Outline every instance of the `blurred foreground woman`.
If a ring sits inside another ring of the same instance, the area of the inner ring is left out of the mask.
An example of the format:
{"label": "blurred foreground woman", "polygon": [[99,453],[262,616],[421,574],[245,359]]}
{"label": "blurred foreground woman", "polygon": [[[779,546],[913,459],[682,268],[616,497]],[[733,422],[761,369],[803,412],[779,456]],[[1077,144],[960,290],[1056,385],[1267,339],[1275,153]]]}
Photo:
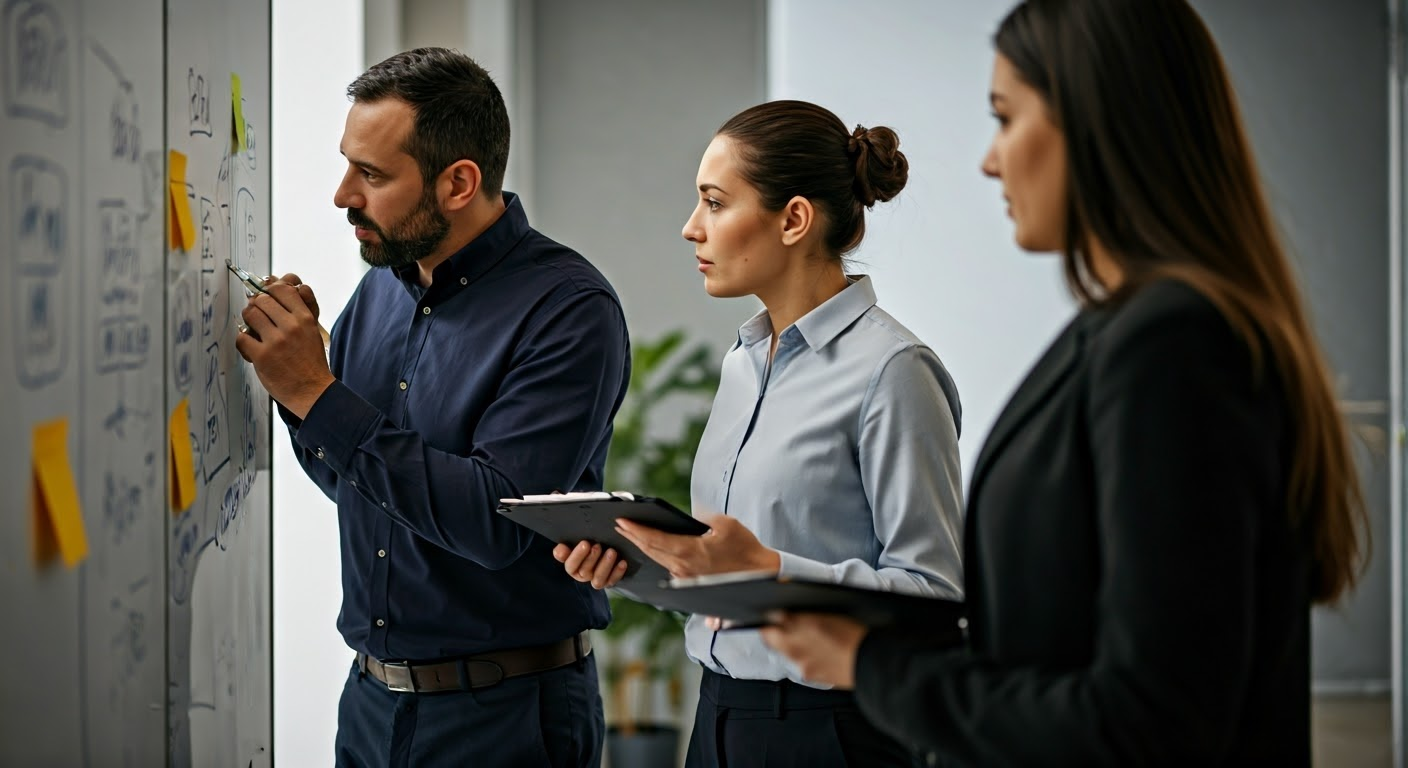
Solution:
{"label": "blurred foreground woman", "polygon": [[862,712],[877,726],[943,765],[1310,765],[1310,605],[1333,602],[1353,586],[1362,564],[1365,517],[1355,468],[1324,363],[1266,205],[1224,66],[1206,27],[1184,0],[1029,0],[1008,14],[996,34],[990,105],[999,126],[982,171],[1000,182],[1020,247],[1032,252],[1058,252],[1082,309],[1030,372],[996,422],[977,461],[969,492],[964,560],[970,616],[968,648],[935,648],[918,639],[816,615],[788,615],[763,635],[814,680],[855,688]]}

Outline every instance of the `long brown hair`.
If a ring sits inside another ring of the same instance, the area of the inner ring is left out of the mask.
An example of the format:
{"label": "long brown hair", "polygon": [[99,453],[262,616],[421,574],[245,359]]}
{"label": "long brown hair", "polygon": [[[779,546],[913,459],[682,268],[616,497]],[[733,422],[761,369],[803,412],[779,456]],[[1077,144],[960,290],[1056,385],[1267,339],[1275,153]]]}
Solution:
{"label": "long brown hair", "polygon": [[[1185,0],[1026,0],[1003,20],[994,38],[995,48],[1043,98],[1067,140],[1070,203],[1063,260],[1068,285],[1082,302],[1090,304],[1122,300],[1154,279],[1171,277],[1185,281],[1210,299],[1258,357],[1267,350],[1283,383],[1297,431],[1288,498],[1293,523],[1310,525],[1314,543],[1313,600],[1333,603],[1355,584],[1367,555],[1367,516],[1345,424],[1335,404],[1326,364],[1308,322],[1291,269],[1272,222],[1224,64],[1207,28]],[[1085,244],[1092,237],[1105,246],[1125,276],[1120,286],[1108,295],[1096,280]]]}

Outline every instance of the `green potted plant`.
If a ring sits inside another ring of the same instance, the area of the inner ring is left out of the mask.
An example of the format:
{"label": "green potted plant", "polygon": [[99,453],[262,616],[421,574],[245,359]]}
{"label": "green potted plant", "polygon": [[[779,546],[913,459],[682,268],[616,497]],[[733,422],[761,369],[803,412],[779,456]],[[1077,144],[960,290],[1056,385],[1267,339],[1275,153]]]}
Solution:
{"label": "green potted plant", "polygon": [[[633,342],[632,371],[627,395],[617,415],[606,467],[606,487],[664,498],[682,510],[690,509],[690,476],[694,457],[719,380],[716,357],[706,343],[687,345],[684,332],[676,330],[648,343]],[[608,721],[607,754],[611,768],[674,765],[679,742],[679,724],[685,659],[683,625],[685,617],[613,593],[610,598],[613,618],[598,651]]]}

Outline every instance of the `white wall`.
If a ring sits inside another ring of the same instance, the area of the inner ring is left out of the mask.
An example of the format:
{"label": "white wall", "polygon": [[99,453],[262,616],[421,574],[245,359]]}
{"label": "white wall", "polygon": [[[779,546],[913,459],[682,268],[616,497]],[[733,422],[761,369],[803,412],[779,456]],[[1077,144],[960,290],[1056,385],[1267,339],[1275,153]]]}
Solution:
{"label": "white wall", "polygon": [[795,98],[816,102],[834,111],[846,124],[887,125],[896,130],[910,164],[910,182],[897,200],[876,206],[854,270],[873,274],[880,304],[935,349],[957,383],[964,411],[960,447],[967,477],[990,426],[1015,386],[1075,309],[1062,284],[1058,259],[1049,255],[1030,255],[1016,249],[997,183],[981,176],[979,166],[995,125],[988,113],[987,97],[992,60],[991,35],[1012,3],[1005,0],[873,0],[861,6],[851,0],[770,0],[768,26],[768,99]]}
{"label": "white wall", "polygon": [[[363,6],[361,0],[302,0],[273,3],[272,228],[272,261],[275,274],[295,272],[318,293],[324,324],[330,327],[363,272],[356,242],[343,213],[332,205],[332,195],[345,167],[337,150],[347,109],[345,86],[363,71]],[[292,456],[286,431],[277,424],[274,436],[274,645],[275,763],[283,766],[329,765],[332,761],[337,701],[353,656],[334,627],[342,596],[335,507],[308,479]]]}

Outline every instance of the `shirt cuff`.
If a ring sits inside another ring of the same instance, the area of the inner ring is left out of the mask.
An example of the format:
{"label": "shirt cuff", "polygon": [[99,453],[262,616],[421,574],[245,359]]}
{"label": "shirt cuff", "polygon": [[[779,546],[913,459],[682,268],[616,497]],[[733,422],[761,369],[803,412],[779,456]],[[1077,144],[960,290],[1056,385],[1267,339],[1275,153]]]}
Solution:
{"label": "shirt cuff", "polygon": [[799,578],[829,583],[839,583],[832,567],[822,563],[785,552],[779,551],[780,561],[779,577]]}
{"label": "shirt cuff", "polygon": [[304,422],[299,417],[280,403],[275,400],[275,405],[280,416],[287,426],[296,432]]}
{"label": "shirt cuff", "polygon": [[345,474],[355,452],[378,422],[382,419],[382,414],[340,381],[334,381],[315,402],[294,435],[295,441],[325,463],[340,476]]}

